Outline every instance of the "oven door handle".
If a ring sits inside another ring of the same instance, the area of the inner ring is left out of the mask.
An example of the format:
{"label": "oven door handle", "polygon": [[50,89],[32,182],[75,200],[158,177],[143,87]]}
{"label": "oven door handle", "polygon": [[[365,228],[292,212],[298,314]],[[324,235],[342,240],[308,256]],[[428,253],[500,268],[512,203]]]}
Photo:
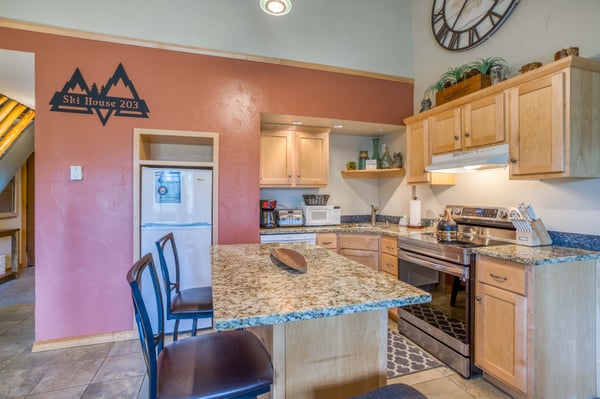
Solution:
{"label": "oven door handle", "polygon": [[469,279],[469,268],[462,266],[458,266],[451,264],[438,260],[434,262],[429,260],[422,259],[418,257],[407,253],[399,249],[398,252],[398,258],[415,264],[421,266],[439,271],[460,277],[465,281]]}

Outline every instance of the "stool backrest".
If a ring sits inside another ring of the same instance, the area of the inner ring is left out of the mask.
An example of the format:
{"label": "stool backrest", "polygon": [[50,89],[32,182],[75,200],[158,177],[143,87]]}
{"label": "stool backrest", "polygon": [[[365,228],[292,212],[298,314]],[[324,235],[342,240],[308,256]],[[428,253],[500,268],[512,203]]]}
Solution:
{"label": "stool backrest", "polygon": [[[180,292],[180,267],[177,249],[173,233],[171,232],[162,237],[155,242],[156,247],[158,252],[163,284],[165,290],[166,300],[166,309],[171,309],[171,298],[173,291],[177,294]],[[175,271],[175,281],[171,280],[171,274],[169,271],[169,260]]]}
{"label": "stool backrest", "polygon": [[[156,268],[151,254],[149,252],[136,262],[134,264],[127,273],[127,280],[130,286],[134,309],[135,316],[149,380],[149,398],[156,398],[157,372],[157,358],[164,345],[164,319],[162,297]],[[154,306],[157,311],[157,328],[155,332],[152,328],[151,316],[148,312],[148,307],[145,301],[155,301]],[[142,283],[146,284],[150,283],[152,289],[153,293],[148,296],[148,290],[142,290]]]}

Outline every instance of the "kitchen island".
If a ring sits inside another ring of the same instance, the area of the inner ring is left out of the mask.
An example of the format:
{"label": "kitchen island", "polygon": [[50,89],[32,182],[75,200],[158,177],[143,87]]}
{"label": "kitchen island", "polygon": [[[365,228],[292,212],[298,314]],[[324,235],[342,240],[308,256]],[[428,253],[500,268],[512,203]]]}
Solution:
{"label": "kitchen island", "polygon": [[[214,329],[221,330],[247,328],[260,337],[271,355],[275,373],[271,398],[345,398],[386,385],[387,349],[387,308],[427,302],[432,299],[428,293],[320,247],[305,243],[273,244],[215,245],[211,250],[213,282]],[[269,254],[273,248],[289,248],[303,255],[307,264],[307,271],[303,273],[294,272],[273,260]]]}

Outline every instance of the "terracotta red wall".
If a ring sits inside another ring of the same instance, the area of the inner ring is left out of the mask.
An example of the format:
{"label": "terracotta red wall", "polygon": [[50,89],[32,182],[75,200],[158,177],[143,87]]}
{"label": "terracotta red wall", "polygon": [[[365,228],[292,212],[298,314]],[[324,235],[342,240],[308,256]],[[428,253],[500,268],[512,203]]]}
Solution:
{"label": "terracotta red wall", "polygon": [[[305,69],[160,50],[0,28],[0,48],[31,52],[35,53],[36,121],[35,129],[36,185],[36,341],[128,330],[132,329],[132,310],[125,274],[133,259],[132,236],[132,135],[134,128],[144,128],[219,132],[220,139],[219,243],[258,242],[259,148],[260,112],[305,115],[397,124],[412,113],[412,84],[408,84]],[[149,119],[112,116],[104,127],[95,115],[51,112],[49,102],[55,92],[60,90],[78,67],[89,85],[95,82],[100,86],[112,75],[119,63],[123,64],[140,97],[146,101],[150,109]],[[84,181],[69,181],[69,165],[84,165]]]}

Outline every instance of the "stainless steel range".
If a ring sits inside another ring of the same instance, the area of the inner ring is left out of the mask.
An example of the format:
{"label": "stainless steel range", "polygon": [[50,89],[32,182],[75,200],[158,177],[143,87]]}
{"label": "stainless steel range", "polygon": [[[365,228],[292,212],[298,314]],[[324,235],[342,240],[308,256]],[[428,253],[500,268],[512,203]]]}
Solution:
{"label": "stainless steel range", "polygon": [[474,281],[470,277],[474,275],[475,257],[471,248],[485,246],[515,243],[516,231],[510,219],[508,208],[448,205],[458,230],[456,241],[439,241],[435,233],[417,233],[400,237],[398,241],[399,279],[432,293],[432,302],[425,304],[402,307],[398,308],[399,318],[399,331],[405,335],[466,378],[478,372],[472,364],[473,304]]}

